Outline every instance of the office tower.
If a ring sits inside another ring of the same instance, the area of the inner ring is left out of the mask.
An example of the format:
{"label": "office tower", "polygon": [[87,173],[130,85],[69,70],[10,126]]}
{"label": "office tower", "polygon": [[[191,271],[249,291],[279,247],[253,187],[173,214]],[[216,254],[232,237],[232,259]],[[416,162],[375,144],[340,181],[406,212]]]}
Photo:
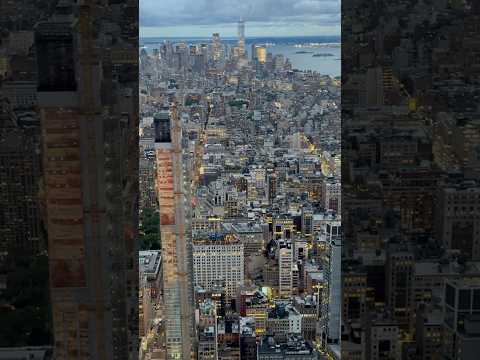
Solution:
{"label": "office tower", "polygon": [[278,253],[279,279],[279,296],[282,297],[287,298],[292,295],[293,285],[292,277],[293,257],[293,251],[292,247],[290,243],[286,243],[282,246],[281,244]]}
{"label": "office tower", "polygon": [[215,62],[223,60],[224,56],[224,51],[223,46],[221,42],[220,35],[219,33],[214,33],[212,36],[212,58]]}
{"label": "office tower", "polygon": [[296,230],[296,226],[293,219],[287,215],[282,215],[273,219],[272,225],[273,227],[273,239],[277,240],[281,239],[283,240],[292,238],[293,234]]}
{"label": "office tower", "polygon": [[344,264],[342,271],[343,280],[342,299],[342,318],[349,319],[349,322],[344,325],[348,326],[352,323],[360,321],[361,318],[372,301],[372,289],[368,289],[367,274],[366,270],[360,271],[357,268],[355,272],[350,268],[346,268]]}
{"label": "office tower", "polygon": [[407,246],[403,244],[389,243],[387,249],[387,257],[385,266],[386,272],[386,287],[387,305],[391,312],[393,317],[398,323],[407,322],[409,317],[413,312],[412,295],[412,286],[414,267],[415,267],[413,251]]}
{"label": "office tower", "polygon": [[272,203],[274,200],[276,196],[277,192],[277,177],[275,173],[270,173],[267,175],[268,187],[268,198],[270,203]]}
{"label": "office tower", "polygon": [[324,259],[324,264],[325,276],[328,289],[326,293],[326,299],[323,314],[326,318],[324,322],[324,327],[322,337],[324,344],[338,344],[340,340],[341,318],[341,264],[342,238],[341,221],[332,221],[327,223],[321,236],[326,243],[326,253]]}
{"label": "office tower", "polygon": [[303,207],[302,209],[301,218],[302,223],[301,224],[302,233],[305,237],[309,238],[314,235],[313,234],[313,211],[312,209],[307,207]]}
{"label": "office tower", "polygon": [[324,208],[327,210],[333,210],[338,213],[341,212],[341,183],[337,180],[333,178],[325,180],[322,186],[322,196]]}
{"label": "office tower", "polygon": [[245,55],[245,23],[243,19],[239,19],[241,20],[238,23],[238,41],[239,55],[240,57],[244,57]]}
{"label": "office tower", "polygon": [[480,236],[479,232],[480,228],[480,213],[477,205],[480,198],[480,188],[475,181],[464,182],[457,184],[451,184],[439,189],[437,193],[438,205],[435,209],[435,224],[438,242],[445,248],[459,251],[469,259],[476,260],[480,260],[480,246],[479,242]]}
{"label": "office tower", "polygon": [[479,125],[476,121],[460,114],[455,114],[443,112],[438,114],[435,120],[435,125],[433,129],[433,143],[432,150],[435,161],[440,167],[446,171],[458,170],[463,171],[471,177],[474,173],[478,177],[479,166],[476,154],[480,139]]}
{"label": "office tower", "polygon": [[250,169],[251,179],[257,189],[263,189],[265,186],[266,176],[266,172],[265,168],[258,166],[254,166]]}
{"label": "office tower", "polygon": [[235,187],[231,186],[230,185],[228,193],[226,191],[225,198],[225,204],[224,202],[225,210],[225,218],[235,218],[239,216],[241,209],[241,202],[240,197]]}
{"label": "office tower", "polygon": [[283,70],[283,69],[285,65],[285,58],[283,55],[279,54],[278,54],[274,56],[274,68],[276,72]]}
{"label": "office tower", "polygon": [[191,240],[187,230],[187,216],[186,203],[189,196],[184,187],[184,165],[182,149],[182,131],[175,104],[171,109],[165,108],[154,117],[156,157],[157,167],[156,184],[159,204],[161,241],[163,264],[163,280],[167,359],[179,359],[184,360],[191,359],[195,354],[193,340],[194,334],[193,311],[192,260]]}
{"label": "office tower", "polygon": [[441,359],[441,354],[443,350],[443,345],[444,341],[443,334],[443,309],[438,307],[433,308],[428,306],[422,306],[416,310],[416,325],[415,334],[418,352],[417,353],[418,358],[423,360],[432,359]]}
{"label": "office tower", "polygon": [[308,257],[308,244],[305,238],[301,237],[296,237],[293,241],[294,254],[293,259],[294,263],[300,262]]}
{"label": "office tower", "polygon": [[269,52],[267,52],[266,61],[265,66],[268,71],[273,71],[273,65],[274,67],[273,58],[273,54]]}
{"label": "office tower", "polygon": [[366,74],[365,80],[366,102],[367,107],[383,107],[385,99],[384,101],[385,93],[384,95],[383,72],[383,67],[376,67],[374,68],[369,68]]}
{"label": "office tower", "polygon": [[443,359],[464,360],[473,360],[478,358],[478,344],[480,340],[480,334],[479,330],[480,322],[480,282],[478,278],[468,279],[464,278],[453,281],[447,281],[445,285],[443,314],[444,318],[443,329],[444,327],[444,338],[442,350]]}
{"label": "office tower", "polygon": [[267,49],[265,45],[257,45],[255,49],[256,53],[255,57],[260,64],[265,64],[267,60]]}
{"label": "office tower", "polygon": [[206,290],[211,290],[215,283],[219,281],[223,282],[226,290],[226,295],[228,299],[234,298],[237,294],[237,290],[244,282],[244,245],[240,242],[236,240],[211,240],[205,240],[201,241],[195,240],[193,247],[193,262],[194,282],[196,286],[200,286]]}
{"label": "office tower", "polygon": [[195,55],[195,57],[193,59],[193,67],[192,69],[196,72],[200,74],[204,74],[206,69],[206,55],[205,55],[202,53]]}
{"label": "office tower", "polygon": [[[50,286],[55,344],[54,355],[56,359],[132,359],[138,354],[138,254],[136,246],[137,212],[136,196],[138,184],[136,176],[138,167],[138,98],[127,94],[135,94],[138,80],[135,74],[130,81],[126,76],[121,83],[117,82],[113,66],[100,62],[101,54],[93,36],[101,7],[96,7],[94,12],[88,1],[79,9],[78,38],[73,30],[76,11],[74,3],[59,2],[56,14],[49,20],[38,24],[35,37],[38,65],[38,100],[40,109],[43,173],[42,199],[44,208],[44,221],[48,234],[48,250],[50,274]],[[109,80],[118,84],[118,90],[108,94],[114,99],[110,105],[101,90],[103,85],[110,85]],[[111,62],[121,68],[114,56]]]}
{"label": "office tower", "polygon": [[251,46],[251,60],[253,61],[257,60],[257,56],[256,52],[257,44],[253,43]]}

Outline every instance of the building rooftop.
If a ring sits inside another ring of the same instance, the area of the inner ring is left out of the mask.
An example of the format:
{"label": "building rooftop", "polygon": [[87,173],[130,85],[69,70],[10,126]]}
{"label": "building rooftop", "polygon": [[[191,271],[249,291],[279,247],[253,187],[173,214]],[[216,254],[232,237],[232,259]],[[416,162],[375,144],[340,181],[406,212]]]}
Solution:
{"label": "building rooftop", "polygon": [[263,232],[261,226],[258,224],[253,222],[249,222],[247,223],[238,223],[232,224],[232,228],[235,232],[240,233],[261,233]]}
{"label": "building rooftop", "polygon": [[281,343],[277,343],[274,338],[269,336],[264,338],[261,343],[258,347],[258,354],[278,353],[282,353],[285,359],[293,358],[297,355],[306,355],[310,354],[316,356],[316,352],[311,345],[300,336],[290,336],[286,342]]}
{"label": "building rooftop", "polygon": [[156,276],[158,275],[161,263],[161,252],[158,250],[151,250],[147,251],[139,251],[139,273],[149,276],[148,275]]}

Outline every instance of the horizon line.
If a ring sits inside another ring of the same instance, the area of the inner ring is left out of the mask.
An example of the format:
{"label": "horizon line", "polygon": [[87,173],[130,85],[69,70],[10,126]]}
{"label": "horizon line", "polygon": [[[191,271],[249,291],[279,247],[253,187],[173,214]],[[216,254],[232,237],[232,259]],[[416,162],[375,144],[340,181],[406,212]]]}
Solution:
{"label": "horizon line", "polygon": [[[337,34],[333,35],[287,35],[283,36],[273,35],[246,36],[246,39],[266,37],[273,38],[284,38],[305,37],[305,38],[312,37],[341,37],[341,34]],[[192,36],[188,35],[180,36],[160,36],[162,35],[154,36],[144,36],[140,35],[139,38],[146,38],[144,39],[153,38],[166,38],[164,39],[172,38],[177,39],[177,38],[200,39],[210,38],[212,36]],[[235,36],[224,36],[223,39],[237,39],[237,37]]]}

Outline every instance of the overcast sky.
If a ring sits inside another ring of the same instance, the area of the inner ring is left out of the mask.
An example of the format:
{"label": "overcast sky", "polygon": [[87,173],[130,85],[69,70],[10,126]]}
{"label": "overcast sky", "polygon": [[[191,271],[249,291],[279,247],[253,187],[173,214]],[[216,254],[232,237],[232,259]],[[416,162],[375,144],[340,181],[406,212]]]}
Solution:
{"label": "overcast sky", "polygon": [[289,36],[340,35],[340,0],[140,0],[140,36],[174,37],[179,36],[210,36],[214,32],[219,32],[223,37],[236,36],[236,23],[242,16],[246,22],[246,36]]}

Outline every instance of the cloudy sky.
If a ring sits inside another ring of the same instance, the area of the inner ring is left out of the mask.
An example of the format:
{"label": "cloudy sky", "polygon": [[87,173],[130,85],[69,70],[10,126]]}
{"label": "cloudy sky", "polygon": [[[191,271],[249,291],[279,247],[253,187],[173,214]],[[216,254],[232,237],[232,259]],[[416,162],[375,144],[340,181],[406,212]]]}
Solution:
{"label": "cloudy sky", "polygon": [[191,36],[210,36],[214,32],[219,32],[223,37],[236,36],[236,23],[242,16],[246,22],[246,36],[281,36],[340,35],[340,0],[140,0],[140,36],[158,36],[162,37]]}

